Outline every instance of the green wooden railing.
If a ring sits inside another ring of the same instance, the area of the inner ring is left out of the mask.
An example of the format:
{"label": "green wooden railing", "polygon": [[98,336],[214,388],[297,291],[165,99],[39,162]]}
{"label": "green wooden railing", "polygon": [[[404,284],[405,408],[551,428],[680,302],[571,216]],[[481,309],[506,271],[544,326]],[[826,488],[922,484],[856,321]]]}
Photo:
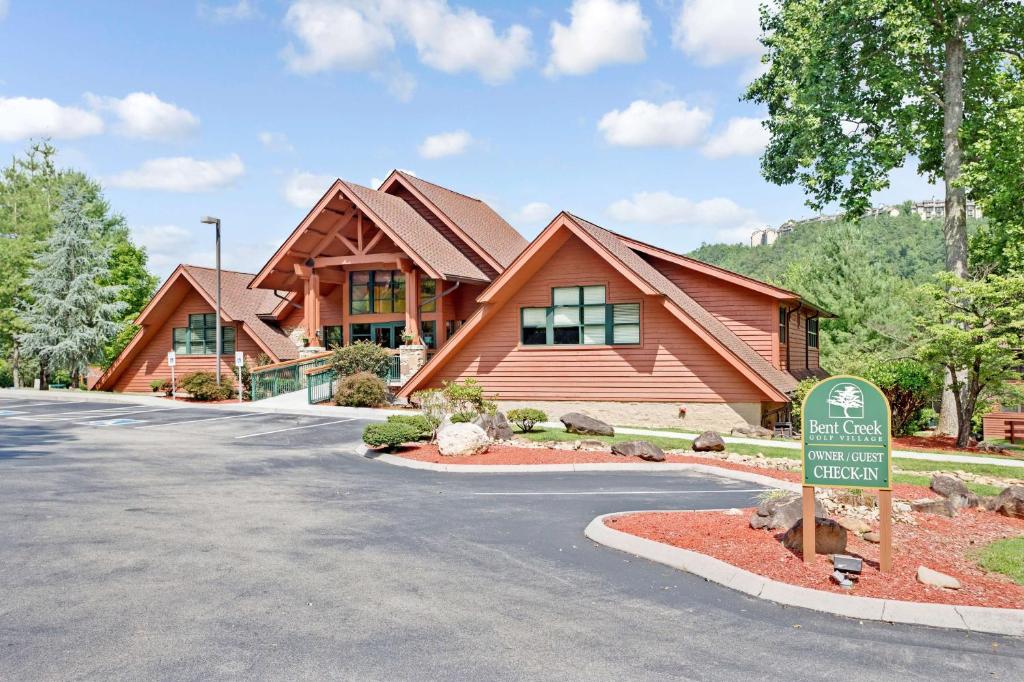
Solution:
{"label": "green wooden railing", "polygon": [[307,377],[304,371],[310,368],[322,366],[327,362],[329,354],[318,355],[296,361],[291,361],[254,369],[251,373],[252,389],[252,400],[260,400],[295,391],[301,390],[307,386]]}
{"label": "green wooden railing", "polygon": [[400,381],[401,370],[400,359],[400,355],[391,355],[388,373],[386,380],[389,384]]}
{"label": "green wooden railing", "polygon": [[307,375],[307,398],[308,404],[316,404],[329,401],[333,398],[333,383],[337,376],[337,373],[331,369],[314,372]]}

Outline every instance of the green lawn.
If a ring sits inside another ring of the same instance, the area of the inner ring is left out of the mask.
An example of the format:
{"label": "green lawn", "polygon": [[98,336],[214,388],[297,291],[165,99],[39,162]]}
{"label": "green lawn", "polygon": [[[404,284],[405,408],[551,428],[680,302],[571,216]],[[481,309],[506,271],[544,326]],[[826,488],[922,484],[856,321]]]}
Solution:
{"label": "green lawn", "polygon": [[[910,484],[922,486],[927,488],[930,486],[931,476],[925,475],[917,475],[911,474],[897,473],[893,475],[894,483]],[[991,496],[998,495],[1003,489],[1003,487],[968,482],[964,484],[971,491],[980,496]]]}
{"label": "green lawn", "polygon": [[[985,464],[952,463],[894,458],[893,466],[905,472],[926,472],[956,470],[977,474],[1010,478],[1024,478],[1024,469]],[[574,441],[582,439],[591,439],[609,443],[641,439],[646,440],[664,449],[690,449],[693,439],[658,437],[646,437],[624,434],[619,434],[612,437],[582,436],[568,433],[560,429],[539,429],[520,435],[532,441]],[[766,447],[760,445],[730,444],[726,445],[728,452],[746,455],[753,455],[760,453],[769,458],[782,458],[798,460],[802,457],[800,449],[789,449]],[[996,494],[1002,489],[996,489],[995,493],[975,491],[979,494]],[[927,476],[915,477],[919,480],[925,480]],[[992,486],[981,486],[987,490]]]}
{"label": "green lawn", "polygon": [[1024,585],[1024,535],[1018,537],[995,542],[982,549],[978,555],[978,563],[988,571],[997,572],[1008,576],[1018,584]]}

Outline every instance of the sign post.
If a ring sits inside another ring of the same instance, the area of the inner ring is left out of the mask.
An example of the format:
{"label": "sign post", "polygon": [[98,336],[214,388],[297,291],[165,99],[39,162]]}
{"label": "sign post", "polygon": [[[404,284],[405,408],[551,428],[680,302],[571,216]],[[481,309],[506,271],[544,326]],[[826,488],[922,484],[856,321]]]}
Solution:
{"label": "sign post", "polygon": [[803,556],[806,564],[814,560],[815,544],[814,487],[821,486],[879,490],[880,538],[880,570],[887,573],[892,569],[891,510],[891,410],[886,397],[877,386],[859,377],[837,376],[821,382],[813,387],[804,400],[802,411],[803,460],[802,464]]}
{"label": "sign post", "polygon": [[244,355],[242,351],[235,351],[235,364],[238,374],[238,396],[239,402],[243,402],[243,394],[242,373],[242,368],[244,364]]}
{"label": "sign post", "polygon": [[176,400],[176,388],[175,373],[176,355],[175,351],[172,350],[168,352],[167,359],[167,363],[171,370],[172,398],[172,400]]}

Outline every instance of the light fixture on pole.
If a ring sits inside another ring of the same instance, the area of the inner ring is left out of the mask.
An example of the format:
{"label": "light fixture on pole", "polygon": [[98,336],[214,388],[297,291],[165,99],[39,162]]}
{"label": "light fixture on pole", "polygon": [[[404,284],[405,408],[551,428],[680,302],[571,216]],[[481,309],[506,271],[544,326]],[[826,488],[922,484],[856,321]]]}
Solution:
{"label": "light fixture on pole", "polygon": [[215,322],[216,326],[215,341],[215,354],[216,382],[219,387],[221,383],[221,363],[222,341],[221,314],[221,222],[218,217],[206,216],[201,219],[202,224],[215,225],[216,240],[216,301]]}

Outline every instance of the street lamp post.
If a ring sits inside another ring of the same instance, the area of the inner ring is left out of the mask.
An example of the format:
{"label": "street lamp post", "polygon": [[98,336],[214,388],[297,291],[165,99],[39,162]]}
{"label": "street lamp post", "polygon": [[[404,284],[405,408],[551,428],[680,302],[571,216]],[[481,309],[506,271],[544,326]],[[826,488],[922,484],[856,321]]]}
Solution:
{"label": "street lamp post", "polygon": [[200,219],[203,224],[215,225],[216,257],[216,277],[215,346],[216,383],[219,387],[221,383],[221,361],[222,339],[221,314],[221,222],[218,217],[207,216]]}

